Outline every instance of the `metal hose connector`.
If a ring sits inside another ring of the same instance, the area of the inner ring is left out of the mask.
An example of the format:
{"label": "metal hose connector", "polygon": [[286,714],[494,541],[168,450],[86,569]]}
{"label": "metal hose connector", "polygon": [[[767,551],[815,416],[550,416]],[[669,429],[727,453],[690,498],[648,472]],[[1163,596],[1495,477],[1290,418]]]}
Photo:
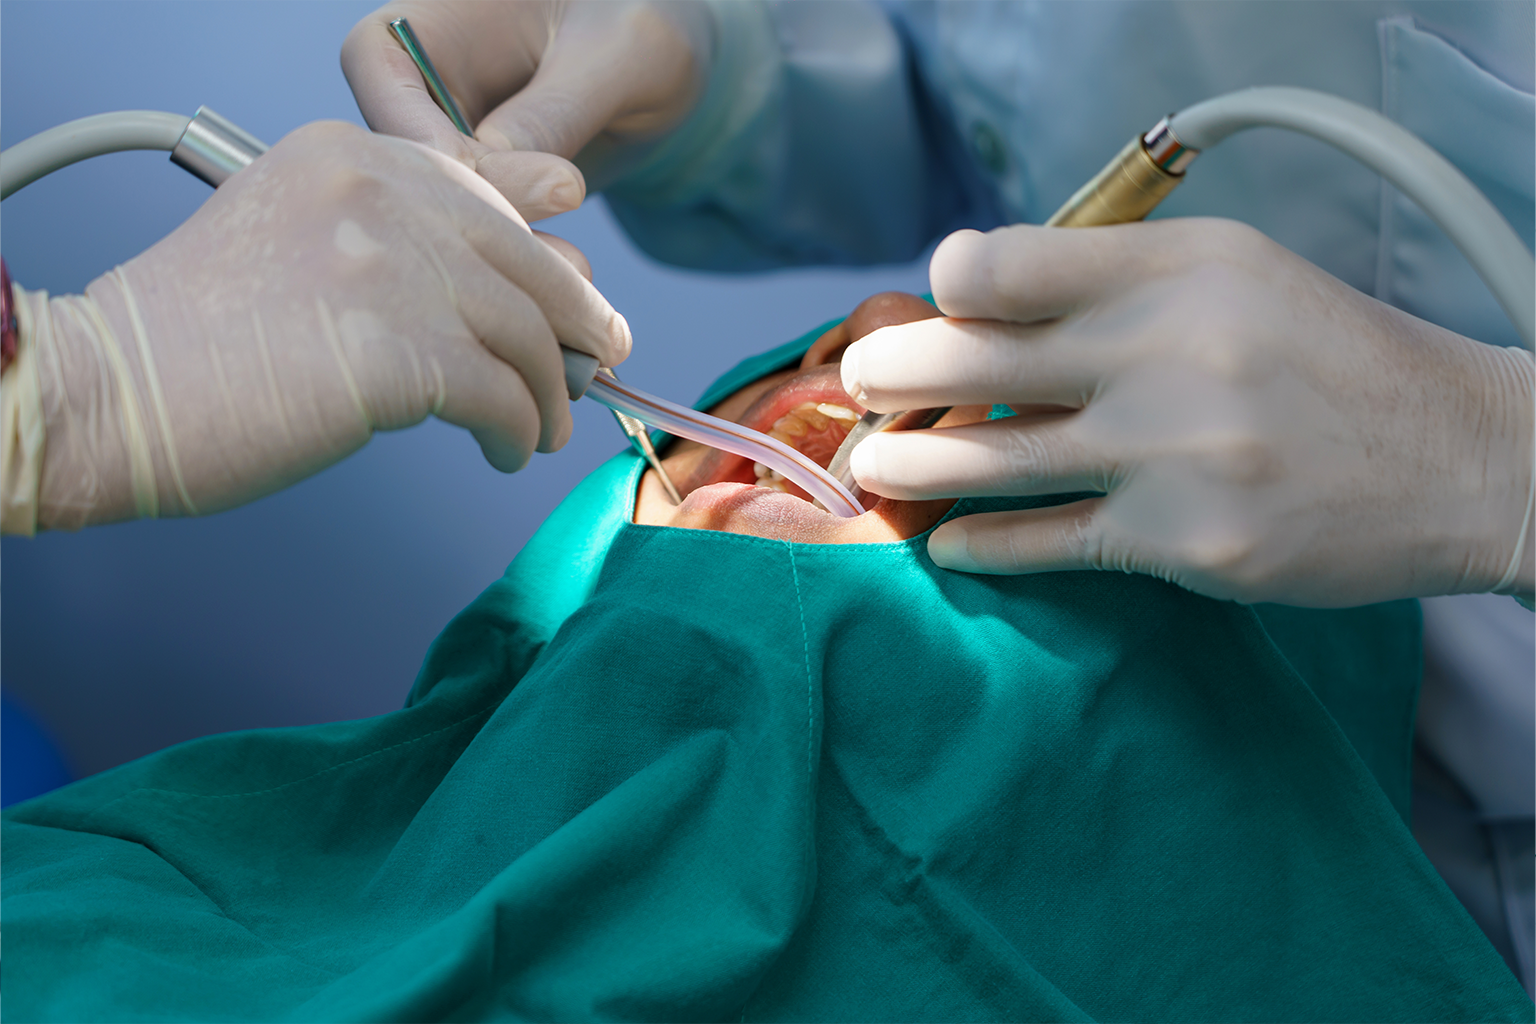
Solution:
{"label": "metal hose connector", "polygon": [[21,141],[0,153],[0,200],[43,176],[82,160],[115,152],[138,150],[170,151],[172,161],[215,188],[267,150],[267,145],[207,107],[200,107],[193,117],[157,111],[129,110],[95,115],[65,123]]}
{"label": "metal hose connector", "polygon": [[171,161],[215,188],[268,150],[268,146],[230,121],[205,106],[200,106],[171,151]]}
{"label": "metal hose connector", "polygon": [[1128,223],[1142,220],[1182,182],[1184,171],[1199,153],[1183,145],[1169,128],[1169,118],[1164,118],[1148,132],[1132,139],[1109,164],[1073,195],[1045,224],[1049,227],[1086,227]]}

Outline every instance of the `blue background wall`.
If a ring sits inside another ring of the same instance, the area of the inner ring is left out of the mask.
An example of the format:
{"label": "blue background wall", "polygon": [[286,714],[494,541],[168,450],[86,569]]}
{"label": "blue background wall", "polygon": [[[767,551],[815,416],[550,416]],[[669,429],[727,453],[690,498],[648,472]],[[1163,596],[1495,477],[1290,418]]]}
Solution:
{"label": "blue background wall", "polygon": [[[487,467],[469,436],[439,422],[376,438],[360,454],[284,493],[208,519],[132,523],[0,543],[0,669],[7,694],[32,709],[60,742],[76,773],[94,772],[178,741],[213,732],[373,715],[399,707],[429,642],[452,615],[495,577],[574,482],[623,444],[607,411],[583,401],[572,444],[508,478]],[[268,142],[311,119],[336,118],[361,123],[337,62],[341,40],[373,3],[76,3],[6,0],[0,12],[0,146],[67,120],[112,109],[147,108],[190,113],[205,103]],[[597,283],[631,322],[637,343],[624,375],[639,387],[688,401],[730,363],[850,310],[862,297],[887,288],[926,291],[926,266],[785,272],[747,278],[687,273],[652,264],[624,240],[600,199],[540,226],[571,239],[590,256]],[[196,210],[209,191],[158,153],[117,154],[66,169],[23,190],[0,207],[0,249],[22,285],[67,293],[151,245]]]}

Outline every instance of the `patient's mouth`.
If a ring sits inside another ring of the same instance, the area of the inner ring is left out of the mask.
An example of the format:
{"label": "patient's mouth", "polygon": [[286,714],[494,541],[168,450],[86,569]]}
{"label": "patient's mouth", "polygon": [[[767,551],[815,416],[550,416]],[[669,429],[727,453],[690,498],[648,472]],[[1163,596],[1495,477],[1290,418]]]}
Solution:
{"label": "patient's mouth", "polygon": [[[807,401],[797,406],[779,418],[767,432],[769,436],[802,452],[824,468],[828,466],[843,440],[861,415],[848,406],[836,403]],[[757,485],[788,493],[804,496],[800,489],[791,484],[778,472],[760,463],[752,463]]]}
{"label": "patient's mouth", "polygon": [[[689,440],[672,446],[665,458],[666,468],[683,500],[668,512],[661,484],[646,477],[637,500],[636,522],[739,533],[769,538],[829,543],[909,538],[936,524],[953,504],[953,500],[903,501],[871,495],[866,515],[844,519],[830,513],[800,488],[764,464]],[[781,457],[789,457],[780,446],[795,449],[794,461],[827,467],[866,411],[842,389],[840,355],[849,343],[879,328],[942,315],[935,306],[916,296],[884,292],[863,301],[845,321],[820,335],[801,359],[801,367],[768,373],[714,405],[709,412],[773,439]],[[955,409],[949,418],[958,424],[985,418],[986,405]],[[917,426],[902,421],[892,427]]]}
{"label": "patient's mouth", "polygon": [[[793,447],[825,468],[863,411],[842,389],[838,365],[830,364],[798,373],[765,392],[736,421]],[[750,484],[812,501],[802,489],[764,465],[714,449],[688,480],[678,482],[685,494],[697,488],[720,483]]]}

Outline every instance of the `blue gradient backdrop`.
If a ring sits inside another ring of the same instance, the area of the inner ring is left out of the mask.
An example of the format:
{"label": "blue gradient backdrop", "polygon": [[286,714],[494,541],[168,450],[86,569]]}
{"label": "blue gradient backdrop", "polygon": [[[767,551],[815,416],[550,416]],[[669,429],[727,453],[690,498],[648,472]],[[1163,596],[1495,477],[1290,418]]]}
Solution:
{"label": "blue gradient backdrop", "polygon": [[[438,422],[375,438],[360,454],[280,495],[207,519],[133,523],[0,543],[0,668],[7,694],[32,709],[58,740],[77,773],[91,773],[176,742],[213,732],[368,716],[399,707],[429,642],[453,614],[495,577],[574,482],[623,444],[607,411],[587,401],[576,405],[576,439],[511,478],[489,469],[468,435]],[[361,122],[337,62],[341,40],[372,3],[76,3],[6,0],[0,12],[0,146],[64,121],[113,109],[148,108],[190,113],[205,103],[270,142],[302,123],[327,117]],[[883,289],[926,290],[925,264],[860,270],[800,270],[746,278],[698,274],[657,266],[634,250],[598,200],[541,226],[575,241],[590,257],[598,285],[630,320],[637,341],[625,378],[663,395],[690,402],[725,366],[851,309],[864,296]],[[0,210],[0,249],[22,285],[68,293],[156,242],[197,209],[209,191],[157,153],[111,155],[60,172],[7,199]]]}

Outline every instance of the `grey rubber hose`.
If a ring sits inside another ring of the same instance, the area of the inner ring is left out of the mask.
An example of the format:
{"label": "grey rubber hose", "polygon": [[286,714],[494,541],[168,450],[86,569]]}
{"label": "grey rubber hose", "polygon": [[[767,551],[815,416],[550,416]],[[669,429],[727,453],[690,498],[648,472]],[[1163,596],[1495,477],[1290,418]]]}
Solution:
{"label": "grey rubber hose", "polygon": [[1445,158],[1413,134],[1373,110],[1325,93],[1290,87],[1263,87],[1237,91],[1199,103],[1173,116],[1169,126],[1181,144],[1204,152],[1235,132],[1258,126],[1280,127],[1306,134],[1333,145],[1371,168],[1419,205],[1457,246],[1503,307],[1527,347],[1532,349],[1536,328],[1536,260],[1501,214],[1475,186]]}
{"label": "grey rubber hose", "polygon": [[74,120],[40,133],[10,147],[0,154],[0,199],[60,168],[97,155],[128,150],[173,150],[190,122],[189,116],[146,110],[129,110],[101,114]]}

